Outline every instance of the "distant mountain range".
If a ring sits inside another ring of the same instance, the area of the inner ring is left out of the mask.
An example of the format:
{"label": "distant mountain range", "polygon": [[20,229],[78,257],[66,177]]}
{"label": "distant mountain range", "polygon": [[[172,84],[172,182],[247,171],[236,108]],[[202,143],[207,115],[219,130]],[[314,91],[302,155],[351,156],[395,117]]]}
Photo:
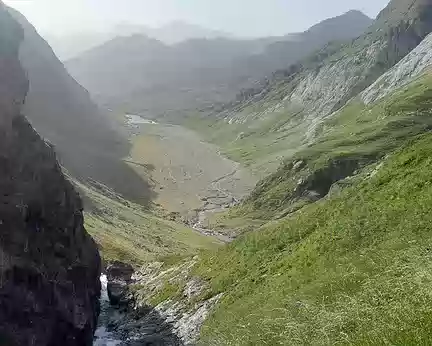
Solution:
{"label": "distant mountain range", "polygon": [[73,59],[66,61],[66,66],[75,79],[88,89],[93,96],[100,104],[113,109],[141,114],[151,118],[166,117],[176,117],[230,101],[241,89],[253,87],[259,81],[270,77],[275,71],[285,68],[311,53],[328,42],[351,39],[361,35],[373,21],[360,11],[351,11],[343,15],[323,21],[303,33],[252,40],[242,40],[223,37],[219,38],[192,39],[171,45],[142,34],[117,37],[85,52]]}
{"label": "distant mountain range", "polygon": [[114,28],[105,32],[87,32],[79,33],[67,36],[56,36],[52,35],[46,37],[58,57],[62,60],[70,59],[90,49],[98,46],[117,37],[128,36],[136,34],[141,34],[158,40],[169,45],[192,39],[198,39],[233,38],[231,34],[224,32],[205,28],[201,26],[187,23],[180,21],[174,21],[160,27],[155,28],[142,25],[138,25],[126,23],[117,24]]}

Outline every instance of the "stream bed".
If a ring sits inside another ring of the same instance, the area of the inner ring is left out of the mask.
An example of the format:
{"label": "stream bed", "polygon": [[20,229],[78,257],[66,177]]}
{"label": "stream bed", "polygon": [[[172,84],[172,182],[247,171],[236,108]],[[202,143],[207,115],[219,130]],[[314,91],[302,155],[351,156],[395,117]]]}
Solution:
{"label": "stream bed", "polygon": [[100,276],[101,284],[101,296],[100,301],[101,305],[101,309],[98,322],[98,326],[95,332],[93,346],[159,346],[179,346],[184,345],[174,332],[172,322],[170,322],[155,309],[151,307],[143,307],[137,310],[127,308],[121,309],[117,306],[111,306],[108,294],[108,277],[104,274]]}
{"label": "stream bed", "polygon": [[107,289],[107,276],[103,274],[100,278],[101,284],[101,299],[100,297],[101,309],[99,317],[98,327],[95,333],[94,346],[116,346],[121,344],[123,341],[116,339],[115,335],[107,330],[108,325],[111,319],[114,318],[120,319],[122,316],[115,308],[111,306],[109,301]]}

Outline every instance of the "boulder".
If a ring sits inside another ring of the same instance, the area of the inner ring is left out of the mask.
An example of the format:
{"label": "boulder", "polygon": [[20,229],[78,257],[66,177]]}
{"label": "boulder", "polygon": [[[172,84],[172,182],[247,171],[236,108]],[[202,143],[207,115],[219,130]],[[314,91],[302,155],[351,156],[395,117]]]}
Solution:
{"label": "boulder", "polygon": [[128,305],[129,301],[128,294],[128,287],[132,281],[132,275],[134,272],[133,266],[117,261],[116,261],[108,265],[106,272],[108,281],[107,288],[109,300],[112,305],[123,306]]}

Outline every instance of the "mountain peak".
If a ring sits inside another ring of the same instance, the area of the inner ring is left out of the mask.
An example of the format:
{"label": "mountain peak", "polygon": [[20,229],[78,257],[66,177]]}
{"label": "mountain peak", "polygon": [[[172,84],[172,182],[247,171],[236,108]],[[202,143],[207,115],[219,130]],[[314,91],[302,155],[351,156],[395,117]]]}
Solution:
{"label": "mountain peak", "polygon": [[352,9],[348,11],[345,13],[341,15],[344,16],[355,16],[361,18],[369,18],[367,19],[372,20],[371,18],[361,11],[357,9]]}
{"label": "mountain peak", "polygon": [[177,43],[191,39],[197,38],[201,38],[210,39],[224,37],[229,37],[233,36],[228,33],[216,30],[209,29],[195,24],[191,24],[180,20],[176,20],[168,23],[160,27],[161,28],[154,29],[150,36],[152,36],[166,43],[171,44]]}
{"label": "mountain peak", "polygon": [[336,37],[340,36],[340,30],[348,31],[346,37],[355,37],[362,34],[366,28],[370,26],[374,21],[362,12],[358,10],[351,10],[343,14],[332,18],[326,19],[315,25],[305,32],[308,34],[320,34],[323,38],[323,42],[331,41],[332,37]]}

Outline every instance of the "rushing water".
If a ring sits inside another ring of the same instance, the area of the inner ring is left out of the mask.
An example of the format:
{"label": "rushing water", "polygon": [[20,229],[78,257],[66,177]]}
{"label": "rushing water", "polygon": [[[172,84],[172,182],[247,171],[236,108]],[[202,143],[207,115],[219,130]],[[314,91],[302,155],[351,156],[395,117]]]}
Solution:
{"label": "rushing water", "polygon": [[106,275],[101,275],[100,279],[101,283],[101,296],[100,300],[101,306],[101,310],[99,318],[99,324],[97,329],[95,333],[95,339],[93,345],[96,346],[116,346],[121,344],[121,341],[116,339],[114,335],[110,332],[108,332],[106,326],[110,318],[114,317],[120,314],[112,308],[109,301],[107,289],[107,279]]}

